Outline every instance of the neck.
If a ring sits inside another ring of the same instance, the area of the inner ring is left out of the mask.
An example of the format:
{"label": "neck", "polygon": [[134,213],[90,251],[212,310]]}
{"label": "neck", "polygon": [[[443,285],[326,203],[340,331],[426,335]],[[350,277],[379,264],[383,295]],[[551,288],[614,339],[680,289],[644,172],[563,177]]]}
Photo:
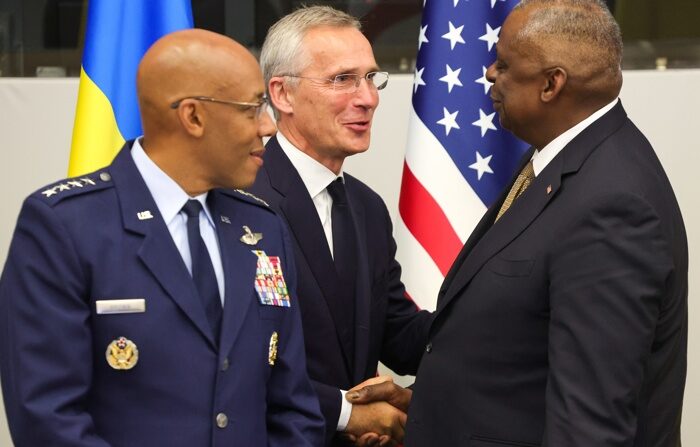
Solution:
{"label": "neck", "polygon": [[202,194],[213,188],[205,181],[203,176],[199,174],[198,164],[188,155],[191,153],[173,142],[166,142],[155,139],[147,140],[145,136],[140,142],[146,154],[159,168],[182,188],[191,198]]}
{"label": "neck", "polygon": [[312,146],[295,127],[291,126],[283,120],[279,120],[278,123],[278,132],[282,133],[287,140],[296,148],[321,164],[337,175],[339,175],[342,169],[344,158],[340,158],[326,155]]}

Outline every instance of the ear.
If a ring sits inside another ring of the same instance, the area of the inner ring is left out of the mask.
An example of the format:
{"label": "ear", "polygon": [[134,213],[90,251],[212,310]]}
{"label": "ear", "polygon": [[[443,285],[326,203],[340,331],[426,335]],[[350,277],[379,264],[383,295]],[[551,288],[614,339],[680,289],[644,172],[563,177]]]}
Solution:
{"label": "ear", "polygon": [[196,138],[201,138],[204,133],[204,125],[205,119],[202,104],[195,100],[190,99],[182,100],[176,111],[179,121],[182,127],[187,133]]}
{"label": "ear", "polygon": [[293,112],[294,100],[294,91],[285,81],[284,77],[277,76],[271,78],[268,85],[268,88],[270,100],[274,107],[281,113],[286,114],[290,114]]}
{"label": "ear", "polygon": [[548,69],[544,72],[545,78],[545,82],[544,87],[541,93],[541,100],[546,103],[550,102],[559,96],[560,93],[566,84],[568,76],[565,70],[560,67],[555,67]]}

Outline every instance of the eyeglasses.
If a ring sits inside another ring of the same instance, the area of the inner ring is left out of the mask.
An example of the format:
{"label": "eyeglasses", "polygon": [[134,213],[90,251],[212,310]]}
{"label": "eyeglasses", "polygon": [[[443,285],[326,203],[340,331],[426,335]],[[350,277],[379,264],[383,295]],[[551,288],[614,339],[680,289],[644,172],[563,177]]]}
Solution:
{"label": "eyeglasses", "polygon": [[268,97],[264,94],[258,102],[245,102],[226,100],[222,100],[211,97],[203,96],[190,96],[182,98],[170,104],[170,109],[177,109],[181,103],[183,101],[187,99],[217,103],[234,106],[242,110],[255,109],[255,117],[258,119],[266,112],[269,101]]}
{"label": "eyeglasses", "polygon": [[286,74],[281,76],[304,79],[313,80],[331,84],[333,90],[344,93],[353,93],[358,90],[361,80],[364,79],[367,81],[369,87],[381,90],[385,88],[388,82],[389,76],[389,72],[370,72],[364,75],[354,74],[356,73],[339,74],[332,78],[320,78],[299,76]]}

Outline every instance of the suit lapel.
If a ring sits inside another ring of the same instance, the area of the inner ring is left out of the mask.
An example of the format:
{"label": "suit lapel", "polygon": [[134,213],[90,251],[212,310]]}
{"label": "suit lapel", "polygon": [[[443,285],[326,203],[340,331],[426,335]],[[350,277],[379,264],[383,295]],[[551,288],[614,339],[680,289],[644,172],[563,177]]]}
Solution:
{"label": "suit lapel", "polygon": [[[469,283],[469,282],[485,263],[514,239],[537,217],[556,194],[559,188],[561,180],[561,159],[554,159],[547,168],[537,177],[523,194],[517,199],[506,213],[494,224],[489,226],[481,238],[476,242],[464,261],[458,269],[451,284],[447,288],[444,299],[439,303],[438,312],[443,309],[458,292]],[[489,220],[484,219],[484,224],[489,225],[495,218],[495,213],[488,213]],[[491,207],[497,210],[500,207]]]}
{"label": "suit lapel", "polygon": [[519,165],[509,182],[507,187],[503,189],[494,204],[488,209],[475,228],[453,263],[441,286],[438,296],[438,308],[440,300],[451,284],[456,274],[467,257],[492,225],[499,210],[508,193],[519,173],[527,162],[531,159],[534,152],[534,148],[530,148],[523,156],[520,161]]}
{"label": "suit lapel", "polygon": [[[496,223],[492,224],[499,208],[515,178],[517,173],[497,202],[488,211],[458,257],[458,261],[448,274],[441,290],[441,299],[438,303],[437,313],[441,312],[449,303],[471,280],[483,265],[527,228],[556,196],[565,176],[576,173],[588,157],[599,145],[606,138],[620,127],[627,117],[620,101],[611,110],[581,132],[558,154],[536,178],[525,192],[516,200],[508,211]],[[532,156],[532,149],[523,157],[519,171]]]}
{"label": "suit lapel", "polygon": [[[143,243],[136,254],[167,293],[216,350],[216,344],[202,305],[201,304],[194,283],[170,234],[146,185],[132,160],[130,152],[131,146],[128,142],[122,149],[108,169],[115,185],[121,207],[124,229],[143,236]],[[153,218],[142,220],[137,219],[137,214],[143,211],[150,211]]]}
{"label": "suit lapel", "polygon": [[357,238],[357,255],[358,262],[357,277],[355,289],[355,349],[354,358],[353,383],[358,383],[364,379],[369,348],[370,304],[371,297],[369,265],[366,261],[370,258],[367,249],[366,219],[364,206],[361,202],[355,189],[355,180],[346,173],[345,180],[347,194]]}
{"label": "suit lapel", "polygon": [[243,325],[246,315],[254,301],[254,283],[257,264],[257,256],[251,251],[255,248],[240,241],[240,236],[244,234],[243,225],[251,226],[251,220],[243,211],[242,207],[233,207],[234,200],[222,200],[222,193],[212,189],[212,207],[226,281],[223,317],[220,340],[220,351],[224,355],[230,351]]}
{"label": "suit lapel", "polygon": [[337,275],[324,232],[315,207],[300,176],[283,151],[275,138],[271,138],[266,146],[265,159],[265,164],[270,180],[271,185],[282,197],[279,202],[279,207],[286,220],[291,231],[299,245],[325,300],[335,325],[337,336],[342,349],[348,372],[351,373],[349,366],[353,357],[350,346],[350,340],[344,340],[340,334],[348,332],[347,324],[339,298]]}

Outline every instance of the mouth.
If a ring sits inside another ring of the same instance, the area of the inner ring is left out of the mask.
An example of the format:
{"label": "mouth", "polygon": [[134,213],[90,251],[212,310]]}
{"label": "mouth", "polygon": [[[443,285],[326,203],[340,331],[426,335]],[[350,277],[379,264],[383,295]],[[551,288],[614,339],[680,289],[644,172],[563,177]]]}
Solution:
{"label": "mouth", "polygon": [[371,120],[359,120],[357,121],[347,122],[343,125],[355,132],[365,132],[371,129]]}
{"label": "mouth", "polygon": [[263,157],[265,150],[264,146],[259,148],[255,148],[250,152],[250,156],[254,159],[259,166],[263,166]]}

